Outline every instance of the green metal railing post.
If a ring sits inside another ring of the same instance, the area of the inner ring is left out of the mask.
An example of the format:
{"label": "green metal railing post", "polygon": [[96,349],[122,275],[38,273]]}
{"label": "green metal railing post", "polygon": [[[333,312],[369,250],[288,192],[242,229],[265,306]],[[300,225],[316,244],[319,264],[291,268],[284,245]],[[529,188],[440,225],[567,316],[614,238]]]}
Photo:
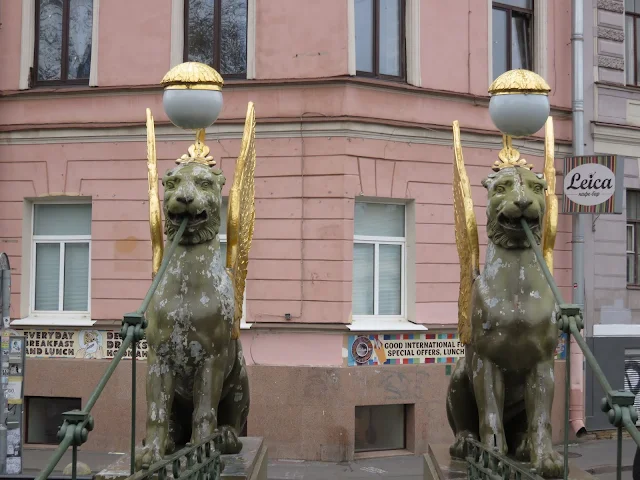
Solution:
{"label": "green metal railing post", "polygon": [[169,262],[177,247],[185,231],[188,219],[184,219],[163,259],[162,263],[140,307],[136,312],[124,315],[121,331],[122,342],[114,357],[92,393],[84,408],[79,411],[64,412],[63,417],[64,421],[58,432],[59,445],[45,467],[37,476],[35,480],[46,480],[59,462],[68,448],[72,445],[72,478],[75,480],[77,475],[77,448],[87,441],[88,434],[94,427],[94,422],[90,412],[102,393],[106,385],[130,346],[132,350],[132,409],[131,416],[132,420],[131,437],[131,471],[133,476],[135,468],[135,437],[136,381],[136,367],[137,343],[143,338],[147,323],[144,314],[160,281],[166,272]]}
{"label": "green metal railing post", "polygon": [[565,412],[564,451],[564,480],[567,480],[569,468],[568,464],[569,456],[568,448],[569,442],[569,435],[570,421],[569,417],[570,409],[570,397],[569,393],[571,388],[571,377],[570,379],[571,371],[570,363],[571,345],[571,339],[570,335],[567,335],[565,346]]}

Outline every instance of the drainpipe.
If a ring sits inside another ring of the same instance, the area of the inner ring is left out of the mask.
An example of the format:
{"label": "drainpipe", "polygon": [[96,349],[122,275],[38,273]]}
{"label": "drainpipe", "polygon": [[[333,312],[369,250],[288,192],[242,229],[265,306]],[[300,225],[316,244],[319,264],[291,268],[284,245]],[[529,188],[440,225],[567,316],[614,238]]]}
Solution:
{"label": "drainpipe", "polygon": [[[574,155],[580,156],[584,154],[584,67],[583,63],[584,53],[584,0],[572,0],[572,34],[571,38],[573,79],[572,102],[573,145]],[[570,404],[569,417],[571,426],[576,436],[586,432],[584,421],[584,360],[582,352],[573,339],[570,339],[573,343],[571,350],[571,379]],[[572,247],[573,303],[579,305],[584,310],[584,235],[586,220],[586,214],[574,214],[572,218]]]}

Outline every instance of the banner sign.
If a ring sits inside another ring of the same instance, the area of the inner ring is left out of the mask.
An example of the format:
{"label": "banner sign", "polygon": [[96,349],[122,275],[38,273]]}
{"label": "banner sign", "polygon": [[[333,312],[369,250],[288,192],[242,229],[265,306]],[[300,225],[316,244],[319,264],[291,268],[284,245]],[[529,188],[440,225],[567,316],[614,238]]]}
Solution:
{"label": "banner sign", "polygon": [[17,475],[22,473],[23,421],[24,377],[25,355],[25,336],[17,335],[15,331],[3,329],[1,338],[2,358],[2,373],[1,377],[4,403],[4,411],[2,416],[4,420],[3,429],[3,446],[6,446],[6,451],[2,452],[4,463],[4,474]]}
{"label": "banner sign", "polygon": [[[30,358],[65,358],[88,359],[113,359],[122,343],[119,331],[111,330],[92,330],[24,330],[23,334],[26,339],[26,356]],[[145,338],[139,342],[136,352],[136,359],[147,359],[147,344]],[[132,351],[130,347],[123,358],[131,359]]]}
{"label": "banner sign", "polygon": [[614,155],[601,155],[599,156],[587,156],[565,157],[564,162],[564,171],[562,213],[621,213],[624,188],[624,158],[619,159]]}
{"label": "banner sign", "polygon": [[[428,364],[432,363],[445,364],[455,364],[460,357],[464,356],[465,350],[457,334],[443,333],[441,334],[379,334],[352,336],[348,336],[348,366],[374,365],[419,364]],[[555,359],[564,359],[565,336],[561,334],[556,352]]]}

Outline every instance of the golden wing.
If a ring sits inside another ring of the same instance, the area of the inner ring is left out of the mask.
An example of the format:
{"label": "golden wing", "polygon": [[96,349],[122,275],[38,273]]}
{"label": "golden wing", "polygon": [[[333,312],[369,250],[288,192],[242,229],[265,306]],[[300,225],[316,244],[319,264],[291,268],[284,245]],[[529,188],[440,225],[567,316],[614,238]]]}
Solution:
{"label": "golden wing", "polygon": [[473,282],[479,274],[479,246],[477,226],[471,193],[470,183],[465,169],[461,143],[459,125],[458,121],[453,121],[454,154],[454,170],[453,183],[455,227],[455,235],[460,263],[460,283],[458,305],[458,328],[460,340],[464,345],[471,341],[471,298]]}
{"label": "golden wing", "polygon": [[159,269],[162,262],[164,245],[161,210],[159,197],[157,165],[154,122],[150,109],[146,108],[147,146],[148,186],[150,223],[152,250],[152,277],[154,277]]}
{"label": "golden wing", "polygon": [[240,323],[243,312],[243,304],[249,254],[253,234],[255,218],[255,184],[254,177],[256,160],[255,139],[255,112],[253,103],[249,101],[242,141],[241,150],[236,163],[233,183],[230,190],[228,205],[227,236],[227,267],[230,272],[234,286],[235,309],[234,318],[233,339],[238,338],[240,334]]}
{"label": "golden wing", "polygon": [[546,200],[546,209],[543,224],[543,231],[542,244],[543,256],[552,275],[553,275],[553,253],[557,231],[558,215],[558,199],[555,193],[556,181],[556,172],[554,164],[554,141],[553,120],[550,115],[545,124],[545,153],[544,176],[547,183]]}

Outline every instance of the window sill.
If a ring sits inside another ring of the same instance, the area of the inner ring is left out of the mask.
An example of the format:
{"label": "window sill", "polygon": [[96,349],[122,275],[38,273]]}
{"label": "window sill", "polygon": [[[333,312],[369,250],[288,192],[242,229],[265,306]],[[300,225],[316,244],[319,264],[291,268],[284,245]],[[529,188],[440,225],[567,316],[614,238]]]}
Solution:
{"label": "window sill", "polygon": [[38,326],[41,327],[91,327],[97,322],[86,317],[79,317],[67,316],[63,317],[39,316],[32,316],[21,319],[11,320],[10,327]]}
{"label": "window sill", "polygon": [[240,329],[243,330],[249,330],[252,326],[254,324],[250,323],[246,323],[242,322],[240,324]]}
{"label": "window sill", "polygon": [[402,331],[406,332],[411,331],[425,331],[429,330],[426,326],[417,324],[405,319],[389,318],[363,317],[365,318],[354,318],[351,324],[347,325],[347,328],[351,331],[359,332],[370,331]]}

